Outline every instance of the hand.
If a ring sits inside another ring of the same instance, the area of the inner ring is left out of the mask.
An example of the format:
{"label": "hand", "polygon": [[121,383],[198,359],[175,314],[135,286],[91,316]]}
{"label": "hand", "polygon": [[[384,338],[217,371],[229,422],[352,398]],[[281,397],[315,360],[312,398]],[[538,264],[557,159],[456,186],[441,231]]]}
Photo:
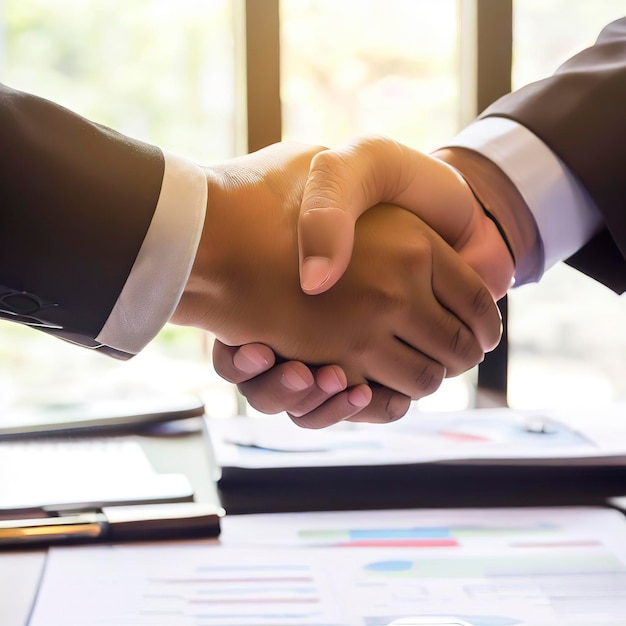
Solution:
{"label": "hand", "polygon": [[[294,233],[302,192],[312,156],[322,148],[280,144],[206,171],[210,187],[208,214],[197,260],[179,305],[171,319],[173,323],[199,326],[220,333],[222,317],[228,317],[229,310],[255,312],[255,305],[236,290],[234,298],[227,298],[228,291],[221,283],[224,279],[221,273],[212,274],[211,264],[216,262],[227,274],[230,262],[234,273],[238,258],[249,258],[255,247],[256,240],[247,248],[238,238],[238,224],[245,226],[249,217],[256,219],[263,216],[262,211],[269,207],[268,216],[252,229],[258,241],[267,242],[279,231],[275,213],[292,216]],[[290,410],[294,416],[309,413],[299,424],[319,427],[347,417],[359,411],[372,400],[372,392],[367,385],[358,385],[335,398],[329,399],[348,385],[346,375],[338,365],[318,368],[314,384],[312,372],[302,362],[279,366],[241,387],[251,395],[251,402],[267,412]],[[240,372],[232,361],[232,349],[216,340],[216,348],[222,347],[222,357],[216,349],[216,371],[231,382],[243,382],[264,371],[274,363],[274,352],[264,345],[260,364],[268,363],[253,372],[249,366]],[[406,412],[411,398],[377,385],[374,390],[373,411],[384,403],[384,409],[394,417],[399,417]],[[302,375],[316,386],[317,393],[299,392],[293,388],[302,385]],[[233,342],[243,341],[249,336],[244,323],[236,337],[224,335]],[[293,257],[287,266],[294,268],[294,284],[297,290],[295,236]],[[290,394],[289,398],[277,398],[278,388]],[[320,411],[312,410],[325,400],[329,400]],[[258,212],[250,216],[245,212],[258,206]],[[239,351],[244,354],[255,346],[245,346]],[[225,229],[220,221],[233,218]],[[234,263],[227,258],[229,252],[235,257]],[[376,409],[376,415],[384,413]]]}
{"label": "hand", "polygon": [[375,383],[370,387],[363,385],[347,388],[347,379],[342,369],[336,365],[310,369],[304,363],[292,361],[275,364],[275,355],[269,347],[259,344],[248,344],[241,347],[230,347],[215,339],[213,353],[213,360],[216,371],[225,379],[238,384],[238,389],[256,409],[266,413],[286,412],[297,425],[308,428],[321,428],[343,420],[376,423],[387,423],[401,418],[407,411],[410,405],[411,398]]}
{"label": "hand", "polygon": [[[511,285],[514,269],[512,260],[494,223],[487,217],[465,181],[455,169],[439,159],[419,152],[386,138],[374,137],[356,140],[342,148],[320,152],[313,158],[302,205],[299,223],[299,257],[301,286],[306,293],[319,294],[329,289],[339,280],[350,260],[354,238],[354,225],[358,217],[370,207],[380,202],[389,202],[403,207],[419,216],[446,240],[483,279],[495,299],[502,297]],[[489,346],[481,341],[482,348],[488,350]]]}
{"label": "hand", "polygon": [[[320,149],[281,145],[272,147],[217,168],[206,170],[210,183],[207,219],[195,265],[173,321],[208,328],[229,344],[264,342],[285,358],[297,358],[318,365],[337,363],[343,366],[350,386],[370,379],[392,387],[410,397],[421,397],[437,388],[446,370],[451,374],[468,368],[482,358],[482,350],[460,319],[475,318],[479,327],[492,330],[486,340],[495,344],[499,336],[499,320],[496,308],[479,280],[440,239],[409,214],[396,208],[370,211],[359,223],[364,243],[338,291],[313,299],[301,293],[295,268],[297,255],[295,235],[299,201],[311,156]],[[448,281],[447,274],[457,277]]]}

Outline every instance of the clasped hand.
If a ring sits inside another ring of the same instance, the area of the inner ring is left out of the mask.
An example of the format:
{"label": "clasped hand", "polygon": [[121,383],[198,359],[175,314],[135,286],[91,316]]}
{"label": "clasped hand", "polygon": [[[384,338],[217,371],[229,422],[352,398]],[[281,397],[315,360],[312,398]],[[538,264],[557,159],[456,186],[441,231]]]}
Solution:
{"label": "clasped hand", "polygon": [[[374,421],[398,417],[405,413],[409,400],[422,397],[436,390],[445,376],[454,376],[474,366],[500,338],[500,317],[492,297],[474,270],[436,233],[412,213],[394,205],[379,205],[360,216],[354,229],[354,245],[343,272],[333,278],[334,287],[314,296],[302,291],[298,269],[298,226],[302,199],[312,158],[322,149],[291,144],[278,144],[224,165],[207,169],[209,193],[205,226],[191,277],[173,321],[203,327],[213,332],[219,340],[214,357],[218,372],[237,383],[245,379],[233,358],[238,354],[232,347],[258,343],[271,349],[264,354],[269,368],[273,363],[273,350],[282,364],[240,387],[265,412],[288,410],[302,426],[320,427],[346,417]],[[311,367],[323,389],[293,389],[289,396],[289,374],[299,370],[305,383],[308,370],[302,363]],[[368,386],[375,391],[370,414],[361,410],[369,401]],[[332,393],[348,387],[352,393],[327,400]]]}

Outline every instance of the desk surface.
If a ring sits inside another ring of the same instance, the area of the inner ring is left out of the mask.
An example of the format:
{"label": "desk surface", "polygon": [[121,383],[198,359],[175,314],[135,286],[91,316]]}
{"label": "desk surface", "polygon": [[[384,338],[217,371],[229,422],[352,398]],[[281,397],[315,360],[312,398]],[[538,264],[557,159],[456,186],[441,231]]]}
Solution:
{"label": "desk surface", "polygon": [[[140,436],[140,440],[155,468],[162,472],[184,472],[190,477],[199,501],[212,501],[216,496],[214,481],[205,479],[214,475],[213,461],[205,439],[197,432],[172,436]],[[46,560],[46,550],[0,552],[0,625],[5,626],[26,626]]]}

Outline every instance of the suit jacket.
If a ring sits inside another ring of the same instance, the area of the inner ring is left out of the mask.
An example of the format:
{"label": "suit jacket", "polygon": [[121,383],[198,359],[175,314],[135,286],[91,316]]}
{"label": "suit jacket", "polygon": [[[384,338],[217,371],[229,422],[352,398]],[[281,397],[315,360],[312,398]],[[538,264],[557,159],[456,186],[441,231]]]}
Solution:
{"label": "suit jacket", "polygon": [[35,326],[60,337],[122,357],[124,353],[99,345],[95,340],[120,294],[144,239],[157,204],[164,172],[164,158],[159,148],[129,138],[85,119],[52,102],[0,85],[0,316]]}
{"label": "suit jacket", "polygon": [[626,17],[607,26],[600,35],[595,45],[576,55],[561,66],[553,76],[522,88],[501,98],[488,108],[480,117],[496,116],[507,117],[525,126],[550,147],[580,180],[604,217],[606,228],[567,262],[621,293],[626,289]]}

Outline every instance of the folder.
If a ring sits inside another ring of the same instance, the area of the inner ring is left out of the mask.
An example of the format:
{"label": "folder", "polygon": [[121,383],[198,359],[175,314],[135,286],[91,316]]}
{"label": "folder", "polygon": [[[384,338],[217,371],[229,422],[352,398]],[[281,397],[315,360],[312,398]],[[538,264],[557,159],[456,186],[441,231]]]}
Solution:
{"label": "folder", "polygon": [[340,423],[322,430],[299,429],[286,415],[208,421],[210,434],[220,472],[218,484],[223,505],[229,513],[247,513],[417,507],[603,504],[608,497],[623,495],[626,482],[626,425],[622,419],[624,406],[613,410],[584,412],[520,411],[509,409],[480,409],[457,412],[429,413],[411,410],[402,420],[389,424]]}

